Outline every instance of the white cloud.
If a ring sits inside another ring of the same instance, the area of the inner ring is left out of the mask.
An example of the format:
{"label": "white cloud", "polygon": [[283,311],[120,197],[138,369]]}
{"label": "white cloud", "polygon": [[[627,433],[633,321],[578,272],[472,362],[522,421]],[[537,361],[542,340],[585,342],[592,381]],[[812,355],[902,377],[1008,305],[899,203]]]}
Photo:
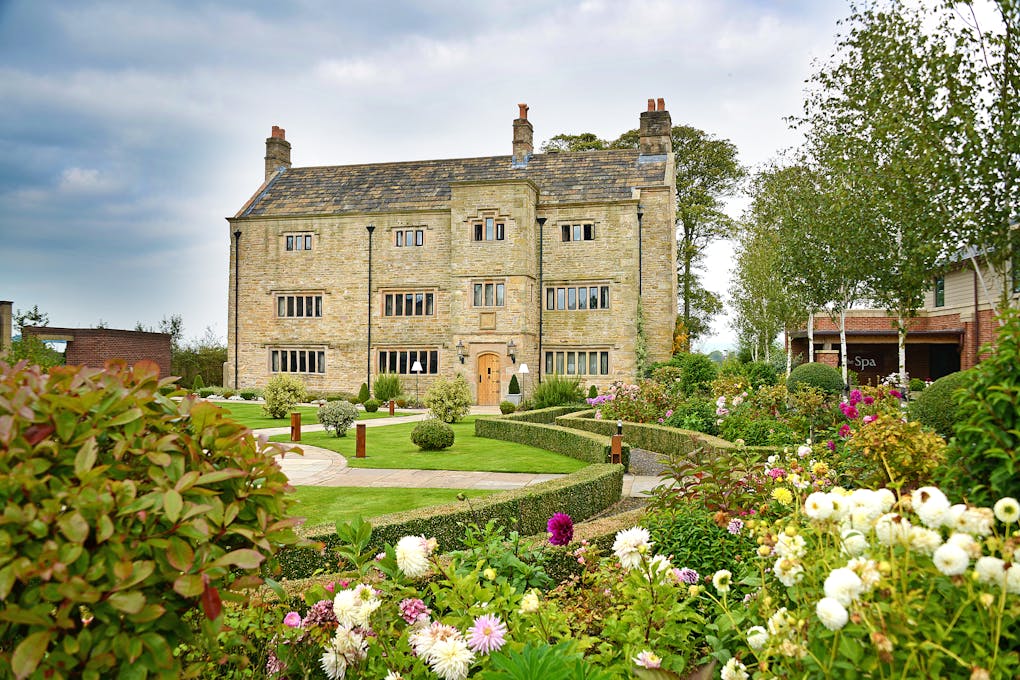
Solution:
{"label": "white cloud", "polygon": [[98,169],[72,167],[64,170],[59,183],[59,189],[64,192],[73,193],[104,193],[109,192],[117,188],[117,184],[110,178],[101,175]]}

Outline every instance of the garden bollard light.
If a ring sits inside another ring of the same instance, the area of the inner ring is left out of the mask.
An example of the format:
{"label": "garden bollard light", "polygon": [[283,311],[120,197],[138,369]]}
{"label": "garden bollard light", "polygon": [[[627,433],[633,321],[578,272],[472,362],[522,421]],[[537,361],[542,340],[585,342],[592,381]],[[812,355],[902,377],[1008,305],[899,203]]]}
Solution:
{"label": "garden bollard light", "polygon": [[366,458],[366,426],[363,422],[356,425],[356,458]]}
{"label": "garden bollard light", "polygon": [[622,435],[616,434],[611,437],[611,463],[622,463]]}
{"label": "garden bollard light", "polygon": [[291,415],[291,429],[290,436],[292,441],[296,442],[301,440],[301,412],[293,412]]}
{"label": "garden bollard light", "polygon": [[389,416],[393,416],[395,412],[395,402],[393,399],[389,400]]}

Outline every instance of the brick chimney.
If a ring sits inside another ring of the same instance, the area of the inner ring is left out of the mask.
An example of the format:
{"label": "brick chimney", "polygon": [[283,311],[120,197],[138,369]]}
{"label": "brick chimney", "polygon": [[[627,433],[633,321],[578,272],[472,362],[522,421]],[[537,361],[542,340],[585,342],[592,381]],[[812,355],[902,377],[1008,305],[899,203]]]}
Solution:
{"label": "brick chimney", "polygon": [[529,106],[524,103],[519,103],[519,118],[513,121],[513,150],[512,167],[526,167],[529,160],[533,153],[533,127],[527,118]]}
{"label": "brick chimney", "polygon": [[285,130],[278,126],[274,125],[271,132],[271,136],[266,139],[265,176],[267,181],[281,166],[287,168],[291,168],[291,144],[285,140]]}
{"label": "brick chimney", "polygon": [[660,98],[656,100],[648,99],[647,111],[640,113],[639,149],[642,156],[657,155],[663,155],[668,153],[672,150],[671,129],[671,120],[669,112],[665,110],[664,98]]}
{"label": "brick chimney", "polygon": [[13,321],[12,310],[12,301],[0,301],[0,357],[6,356],[11,347],[12,341],[12,325]]}

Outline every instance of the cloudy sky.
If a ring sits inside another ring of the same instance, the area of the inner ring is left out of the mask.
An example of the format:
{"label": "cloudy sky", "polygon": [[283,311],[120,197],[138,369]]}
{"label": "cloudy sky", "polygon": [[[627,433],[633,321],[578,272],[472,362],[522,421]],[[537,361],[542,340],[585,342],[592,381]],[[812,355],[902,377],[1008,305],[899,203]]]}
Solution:
{"label": "cloudy sky", "polygon": [[[183,315],[186,337],[199,337],[208,326],[224,338],[227,326],[228,215],[234,214],[264,179],[264,141],[274,124],[286,128],[295,167],[509,154],[517,102],[528,102],[537,145],[557,133],[590,131],[609,139],[635,126],[648,98],[664,97],[675,124],[689,124],[735,142],[745,165],[760,164],[798,140],[782,119],[798,111],[813,61],[831,53],[837,20],[848,13],[846,0],[350,0],[195,1],[0,0],[0,299],[13,300],[16,310],[38,305],[56,326],[95,326],[101,319],[114,329],[155,324],[170,313]],[[710,254],[708,286],[723,293],[728,285],[729,245],[719,243]],[[724,319],[704,348],[722,348],[734,342]]]}

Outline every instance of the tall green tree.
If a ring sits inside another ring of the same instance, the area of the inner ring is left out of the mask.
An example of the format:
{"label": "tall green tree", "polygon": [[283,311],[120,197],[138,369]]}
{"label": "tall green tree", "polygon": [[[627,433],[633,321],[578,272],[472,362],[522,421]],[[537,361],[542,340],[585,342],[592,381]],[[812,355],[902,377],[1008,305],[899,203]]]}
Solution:
{"label": "tall green tree", "polygon": [[857,219],[846,224],[855,230],[843,235],[856,243],[881,244],[878,248],[868,247],[869,258],[857,258],[865,295],[897,318],[900,382],[906,383],[906,343],[909,321],[921,306],[939,260],[946,257],[950,247],[943,236],[952,216],[941,199],[947,187],[960,182],[953,150],[961,147],[968,112],[964,103],[969,90],[961,86],[961,64],[948,41],[932,36],[920,11],[898,1],[887,6],[858,8],[847,21],[848,31],[839,38],[833,59],[812,77],[813,88],[805,106],[805,116],[799,121],[806,134],[813,158],[825,175],[851,193]]}
{"label": "tall green tree", "polygon": [[[692,126],[673,126],[671,133],[672,147],[676,162],[677,247],[680,318],[691,343],[709,332],[712,321],[723,309],[722,299],[704,286],[701,276],[706,247],[713,241],[731,236],[735,222],[724,210],[724,199],[735,194],[746,172],[739,162],[735,145],[728,140],[718,138]],[[610,141],[604,140],[592,133],[556,135],[542,146],[542,151],[587,151],[617,148],[638,148],[639,130],[633,129]]]}

